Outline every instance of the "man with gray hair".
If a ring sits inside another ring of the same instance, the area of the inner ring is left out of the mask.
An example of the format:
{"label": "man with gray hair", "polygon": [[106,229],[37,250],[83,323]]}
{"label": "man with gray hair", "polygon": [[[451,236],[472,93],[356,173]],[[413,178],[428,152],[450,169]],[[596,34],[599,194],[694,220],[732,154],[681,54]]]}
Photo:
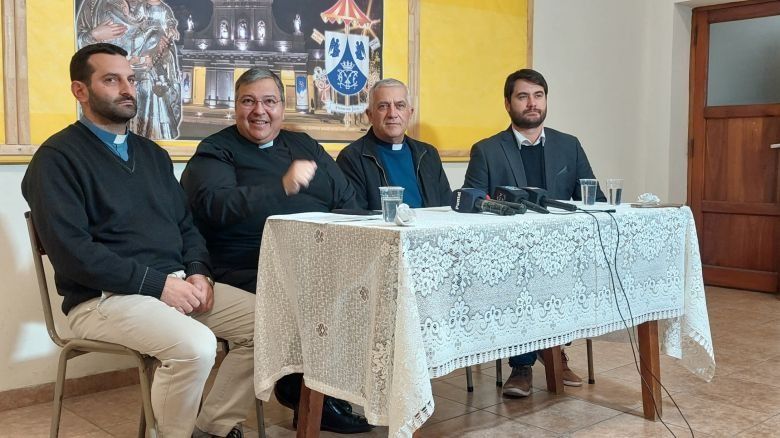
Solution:
{"label": "man with gray hair", "polygon": [[[266,219],[272,215],[312,212],[325,212],[337,209],[355,209],[354,191],[334,161],[321,145],[305,133],[293,132],[281,129],[285,111],[283,83],[276,74],[266,68],[252,68],[241,75],[235,85],[235,124],[203,139],[180,178],[193,213],[194,222],[205,238],[212,260],[212,271],[216,280],[252,293],[256,292],[257,266],[263,229]],[[348,403],[326,396],[323,408],[322,429],[343,433],[368,432],[371,428],[363,417],[353,413]],[[301,381],[300,373],[283,377],[277,384],[276,399],[297,412]]]}
{"label": "man with gray hair", "polygon": [[372,126],[368,133],[343,149],[337,159],[337,163],[355,188],[357,204],[362,208],[372,210],[381,210],[380,186],[404,186],[403,202],[414,208],[444,206],[450,203],[451,190],[437,150],[431,145],[408,137],[405,133],[414,110],[409,100],[409,92],[406,86],[399,80],[389,78],[378,81],[371,87],[369,95],[369,105],[366,112]]}

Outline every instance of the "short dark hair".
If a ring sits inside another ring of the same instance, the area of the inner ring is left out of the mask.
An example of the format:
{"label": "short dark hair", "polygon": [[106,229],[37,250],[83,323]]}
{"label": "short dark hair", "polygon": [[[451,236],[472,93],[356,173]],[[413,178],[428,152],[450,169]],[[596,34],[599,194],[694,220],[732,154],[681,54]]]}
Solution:
{"label": "short dark hair", "polygon": [[234,99],[238,99],[238,93],[241,86],[250,84],[263,79],[273,79],[280,93],[280,99],[283,103],[285,100],[284,86],[278,75],[268,68],[262,67],[253,67],[241,74],[241,75],[237,80],[235,84],[235,94]]}
{"label": "short dark hair", "polygon": [[542,86],[546,96],[548,93],[548,86],[546,81],[542,74],[532,69],[520,69],[510,74],[506,80],[504,90],[504,96],[506,100],[510,100],[516,81],[521,80],[525,80],[534,84]]}
{"label": "short dark hair", "polygon": [[120,47],[109,43],[97,43],[82,47],[72,56],[70,64],[70,77],[71,81],[78,81],[83,82],[89,85],[91,76],[95,70],[88,63],[90,56],[97,54],[103,54],[127,56],[127,51]]}

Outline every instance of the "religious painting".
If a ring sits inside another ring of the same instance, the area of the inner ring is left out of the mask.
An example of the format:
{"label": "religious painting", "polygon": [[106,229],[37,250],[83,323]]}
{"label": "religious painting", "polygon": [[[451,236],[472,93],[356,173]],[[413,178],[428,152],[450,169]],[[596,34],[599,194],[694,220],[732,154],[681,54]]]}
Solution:
{"label": "religious painting", "polygon": [[383,0],[243,0],[237,8],[234,0],[75,0],[76,41],[79,48],[100,41],[112,43],[124,48],[137,77],[138,114],[129,126],[134,132],[156,140],[198,140],[234,123],[234,81],[246,70],[256,66],[267,67],[279,75],[284,85],[285,127],[292,130],[305,131],[321,142],[346,142],[360,137],[370,125],[364,113],[370,87],[382,77],[383,15]]}

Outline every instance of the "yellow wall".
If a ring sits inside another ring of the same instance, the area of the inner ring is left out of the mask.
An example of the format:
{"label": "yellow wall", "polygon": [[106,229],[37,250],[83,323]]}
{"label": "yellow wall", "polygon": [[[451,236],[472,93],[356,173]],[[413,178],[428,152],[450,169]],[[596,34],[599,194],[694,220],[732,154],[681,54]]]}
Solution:
{"label": "yellow wall", "polygon": [[508,74],[527,65],[527,1],[485,0],[421,0],[420,88],[419,93],[420,138],[443,151],[459,150],[466,154],[472,144],[507,127],[510,123],[503,104],[503,85]]}
{"label": "yellow wall", "polygon": [[31,138],[33,144],[40,144],[47,138],[75,120],[77,112],[76,102],[70,92],[70,84],[68,68],[71,56],[75,52],[74,19],[74,3],[70,1],[27,0],[28,61]]}

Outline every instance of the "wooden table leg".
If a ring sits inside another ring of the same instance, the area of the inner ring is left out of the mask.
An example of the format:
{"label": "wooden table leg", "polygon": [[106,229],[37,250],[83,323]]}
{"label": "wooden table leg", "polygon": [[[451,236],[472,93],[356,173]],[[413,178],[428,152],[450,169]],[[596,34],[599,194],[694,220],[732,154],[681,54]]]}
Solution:
{"label": "wooden table leg", "polygon": [[662,413],[662,401],[660,381],[660,361],[659,356],[658,321],[650,321],[638,325],[638,335],[640,366],[640,371],[642,379],[642,389],[643,409],[644,417],[649,420],[655,421]]}
{"label": "wooden table leg", "polygon": [[301,387],[301,392],[299,406],[299,414],[297,426],[297,438],[315,438],[319,437],[321,419],[324,397],[322,393],[312,390],[304,384]]}
{"label": "wooden table leg", "polygon": [[558,395],[563,394],[564,390],[563,385],[563,374],[561,358],[561,346],[551,347],[540,351],[544,362],[548,391]]}

